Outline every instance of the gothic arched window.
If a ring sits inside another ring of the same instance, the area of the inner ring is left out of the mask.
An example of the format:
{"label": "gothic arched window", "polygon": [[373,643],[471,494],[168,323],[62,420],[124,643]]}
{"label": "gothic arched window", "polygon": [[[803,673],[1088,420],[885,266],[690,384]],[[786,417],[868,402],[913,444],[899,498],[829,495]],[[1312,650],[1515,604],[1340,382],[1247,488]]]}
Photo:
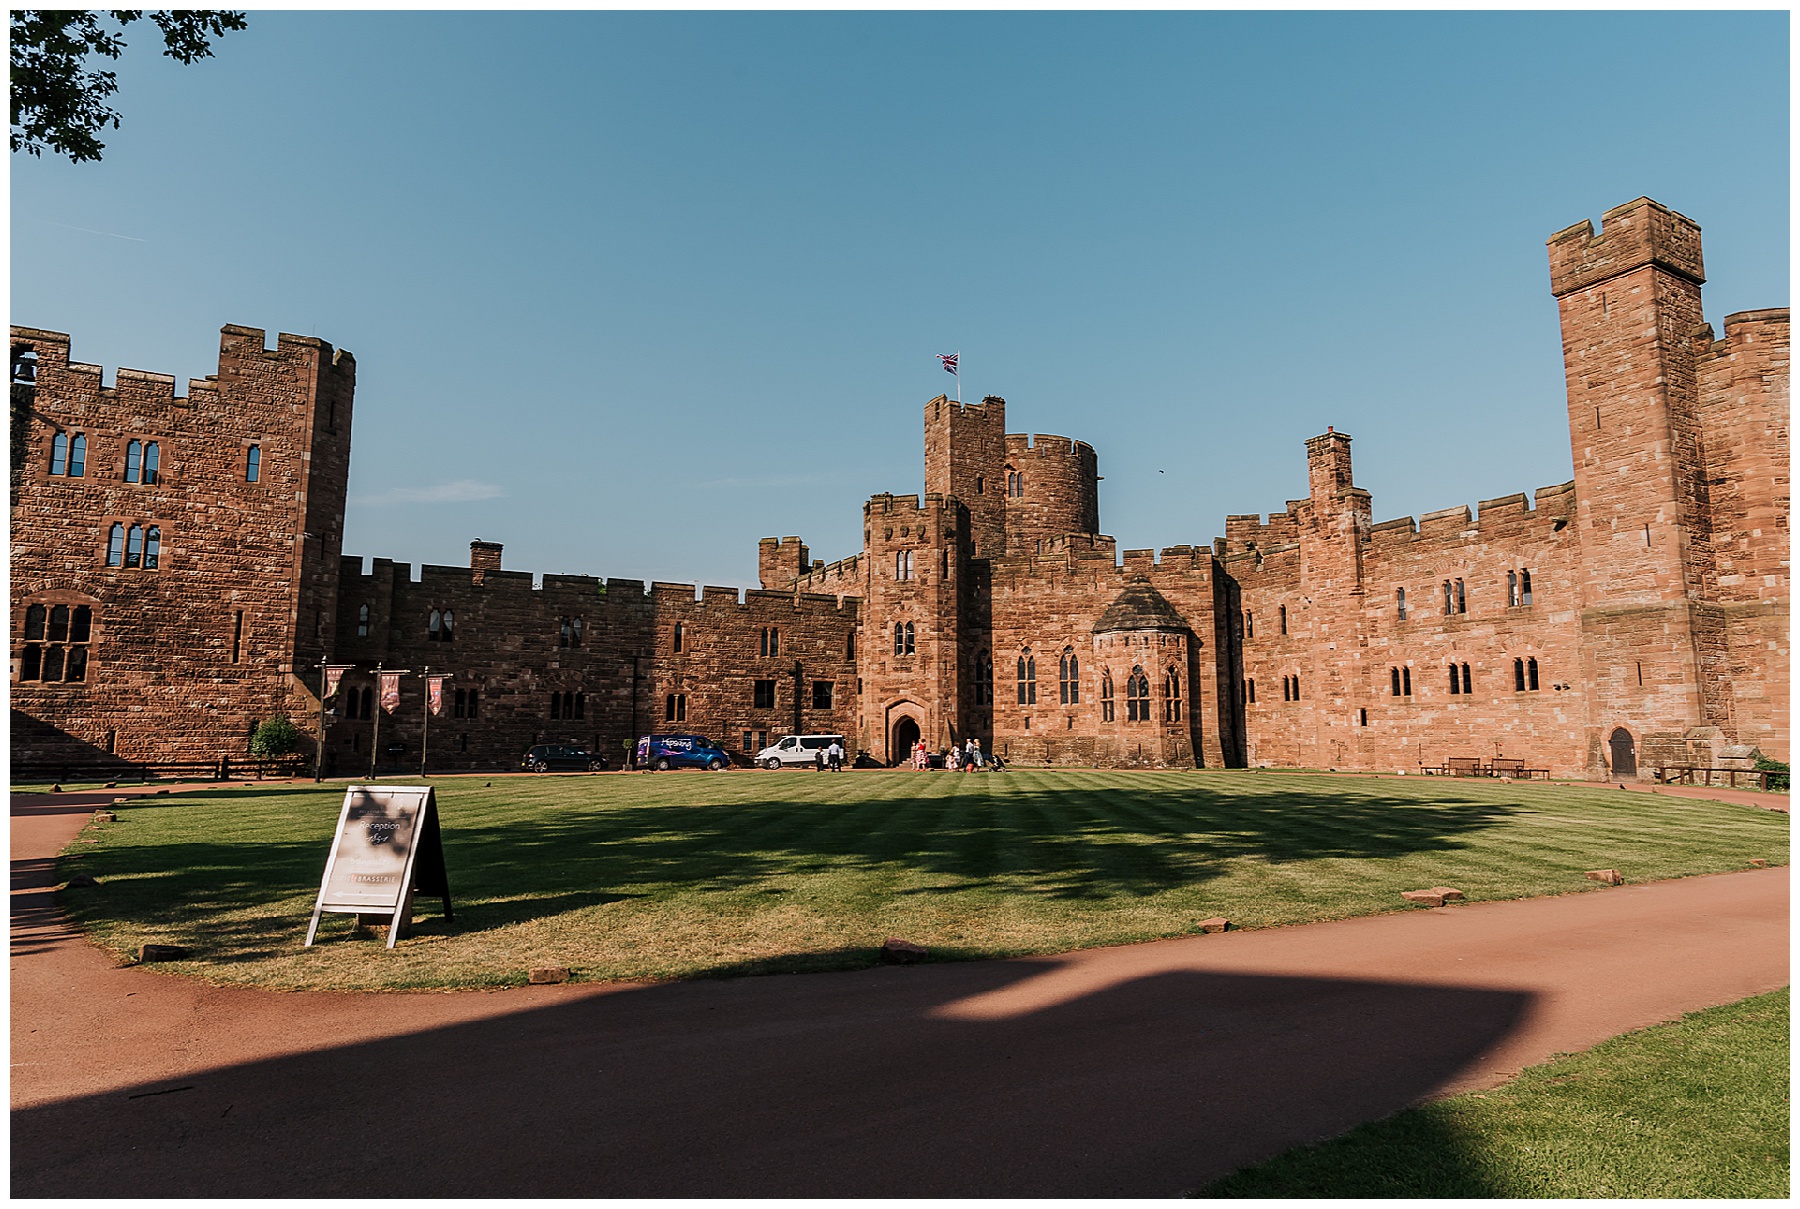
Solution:
{"label": "gothic arched window", "polygon": [[1021,705],[1034,705],[1036,698],[1036,686],[1035,657],[1028,648],[1017,659],[1017,703]]}
{"label": "gothic arched window", "polygon": [[1127,721],[1132,722],[1145,722],[1150,721],[1149,683],[1147,677],[1140,667],[1134,667],[1128,679],[1127,690]]}

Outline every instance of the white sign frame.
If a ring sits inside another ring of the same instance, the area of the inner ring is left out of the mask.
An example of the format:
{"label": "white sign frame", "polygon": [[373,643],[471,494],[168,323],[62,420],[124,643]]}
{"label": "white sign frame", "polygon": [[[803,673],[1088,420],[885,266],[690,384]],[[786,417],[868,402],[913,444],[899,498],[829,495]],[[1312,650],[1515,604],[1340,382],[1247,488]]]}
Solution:
{"label": "white sign frame", "polygon": [[[410,928],[415,891],[442,891],[446,921],[452,917],[434,790],[431,786],[351,785],[347,789],[303,948],[313,945],[323,912],[390,916],[387,948],[393,949],[401,935]],[[388,839],[370,839],[370,828],[366,826],[359,846],[352,811],[373,805],[381,814],[376,827],[391,828],[407,823],[405,857],[380,861],[379,849]],[[334,883],[341,859],[347,862],[378,863],[384,868],[368,877],[394,885],[392,891],[356,893]],[[357,849],[374,852],[374,857],[358,857]],[[419,864],[423,851],[426,866]]]}

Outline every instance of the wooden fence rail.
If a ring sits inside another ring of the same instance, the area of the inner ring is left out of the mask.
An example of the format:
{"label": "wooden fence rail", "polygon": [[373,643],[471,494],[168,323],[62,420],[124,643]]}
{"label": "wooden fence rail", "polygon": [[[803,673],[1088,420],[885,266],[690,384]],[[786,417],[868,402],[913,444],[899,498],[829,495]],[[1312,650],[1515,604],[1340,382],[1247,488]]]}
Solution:
{"label": "wooden fence rail", "polygon": [[11,767],[12,783],[82,781],[146,781],[164,779],[214,780],[283,778],[300,775],[306,771],[307,763],[303,758],[261,759],[221,757],[212,760],[186,761],[57,761],[31,760],[15,761]]}
{"label": "wooden fence rail", "polygon": [[1738,788],[1741,780],[1744,787],[1754,787],[1767,791],[1771,788],[1786,792],[1789,785],[1789,773],[1785,772],[1750,769],[1732,769],[1691,766],[1658,766],[1655,770],[1655,781],[1660,784]]}

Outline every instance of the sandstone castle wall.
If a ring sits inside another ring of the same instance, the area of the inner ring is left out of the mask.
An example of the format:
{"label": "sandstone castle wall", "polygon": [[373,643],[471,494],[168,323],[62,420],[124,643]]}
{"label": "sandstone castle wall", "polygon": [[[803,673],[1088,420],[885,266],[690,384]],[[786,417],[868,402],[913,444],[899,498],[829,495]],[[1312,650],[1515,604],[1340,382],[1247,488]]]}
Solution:
{"label": "sandstone castle wall", "polygon": [[[268,350],[261,330],[227,326],[222,331],[217,375],[190,381],[183,397],[170,376],[120,368],[108,387],[100,367],[71,361],[68,335],[13,327],[12,600],[12,718],[14,759],[80,753],[138,759],[214,758],[243,752],[251,726],[276,713],[298,714],[307,707],[306,688],[295,675],[332,647],[355,376],[355,359],[318,339],[282,334]],[[56,642],[56,634],[30,633],[37,605],[89,610],[90,628],[86,643]],[[113,526],[133,536],[108,565]],[[79,647],[86,662],[80,679],[71,678],[70,653]],[[50,650],[59,650],[61,677],[48,679]],[[156,473],[145,475],[144,450],[156,445]],[[156,566],[150,568],[146,538],[156,530]],[[256,482],[247,479],[252,449],[257,453]],[[135,462],[128,482],[128,453],[135,442]],[[70,456],[80,441],[80,474]]]}
{"label": "sandstone castle wall", "polygon": [[[355,361],[318,340],[226,327],[218,372],[175,397],[170,378],[123,369],[107,388],[97,367],[69,363],[66,335],[13,328],[13,667],[15,756],[113,752],[135,758],[213,757],[241,750],[250,724],[279,711],[312,728],[321,657],[352,665],[328,718],[325,755],[337,769],[418,767],[425,669],[454,676],[429,738],[435,768],[506,768],[535,742],[579,743],[615,759],[639,733],[697,731],[750,754],[787,732],[840,733],[882,761],[968,739],[1023,763],[1173,767],[1258,765],[1417,770],[1473,757],[1593,778],[1788,752],[1788,310],[1728,315],[1721,337],[1703,320],[1700,228],[1670,209],[1641,198],[1549,240],[1551,285],[1561,319],[1574,480],[1524,493],[1382,522],[1354,476],[1349,435],[1331,430],[1306,442],[1306,493],[1273,515],[1230,515],[1212,544],[1122,552],[1100,531],[1097,453],[1079,439],[1008,432],[1004,398],[924,405],[924,494],[871,496],[860,549],[827,563],[794,535],[759,542],[757,591],[505,571],[499,543],[474,541],[466,569],[340,557]],[[108,566],[112,524],[160,531],[159,566]],[[376,725],[362,707],[378,667],[408,669],[399,710]],[[93,619],[83,642],[32,631],[58,607]],[[127,482],[127,447],[160,444],[158,481]],[[84,472],[70,475],[68,442],[85,441]],[[74,644],[88,660],[80,680],[65,674]],[[258,481],[244,474],[250,446],[262,457]]]}

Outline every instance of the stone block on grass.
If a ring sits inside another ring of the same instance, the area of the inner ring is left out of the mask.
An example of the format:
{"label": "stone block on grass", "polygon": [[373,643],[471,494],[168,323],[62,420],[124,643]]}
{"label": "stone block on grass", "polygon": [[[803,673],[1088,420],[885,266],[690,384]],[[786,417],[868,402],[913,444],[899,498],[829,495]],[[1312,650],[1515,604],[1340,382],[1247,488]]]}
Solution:
{"label": "stone block on grass", "polygon": [[139,948],[138,961],[145,963],[185,960],[188,956],[188,950],[179,945],[144,943]]}
{"label": "stone block on grass", "polygon": [[1767,859],[1759,858],[1751,858],[1749,864],[1755,868],[1767,868],[1769,863]]}
{"label": "stone block on grass", "polygon": [[1614,869],[1588,870],[1584,875],[1588,879],[1602,884],[1615,886],[1623,884],[1624,879],[1618,870]]}
{"label": "stone block on grass", "polygon": [[547,966],[532,968],[528,974],[528,983],[536,985],[558,984],[568,981],[571,975],[570,967]]}
{"label": "stone block on grass", "polygon": [[1227,931],[1230,927],[1229,921],[1224,917],[1211,917],[1200,922],[1199,927],[1202,934],[1221,933]]}
{"label": "stone block on grass", "polygon": [[1401,897],[1407,901],[1419,905],[1433,908],[1442,906],[1445,900],[1442,894],[1436,890],[1413,890],[1401,892]]}
{"label": "stone block on grass", "polygon": [[923,960],[927,954],[927,948],[899,938],[888,938],[880,948],[880,959],[885,964],[914,964]]}
{"label": "stone block on grass", "polygon": [[93,820],[97,823],[108,823],[117,821],[117,816],[115,812],[110,810],[96,810],[93,815]]}
{"label": "stone block on grass", "polygon": [[1440,895],[1445,903],[1466,901],[1464,893],[1458,889],[1442,886],[1432,887],[1430,892]]}
{"label": "stone block on grass", "polygon": [[67,888],[93,888],[98,887],[102,884],[90,874],[76,874],[69,879]]}

